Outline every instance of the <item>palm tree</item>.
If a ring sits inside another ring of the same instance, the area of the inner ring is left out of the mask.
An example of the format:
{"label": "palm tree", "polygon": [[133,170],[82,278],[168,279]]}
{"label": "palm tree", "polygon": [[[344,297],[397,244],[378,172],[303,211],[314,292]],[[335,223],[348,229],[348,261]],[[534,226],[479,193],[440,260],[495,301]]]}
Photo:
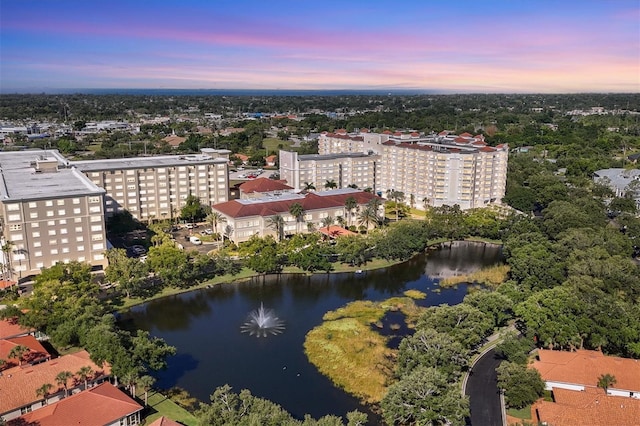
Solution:
{"label": "palm tree", "polygon": [[327,180],[324,185],[325,189],[333,189],[337,188],[337,183],[334,181],[336,180],[330,179],[332,180]]}
{"label": "palm tree", "polygon": [[617,379],[613,375],[609,374],[602,374],[598,379],[597,386],[601,388],[605,391],[605,394],[607,392],[608,388],[617,383]]}
{"label": "palm tree", "polygon": [[346,221],[344,217],[342,216],[337,216],[336,218],[336,222],[342,227],[344,228],[346,225]]}
{"label": "palm tree", "polygon": [[399,219],[399,213],[400,203],[404,201],[406,195],[402,192],[393,190],[388,190],[387,193],[388,198],[394,202],[395,206],[396,223]]}
{"label": "palm tree", "polygon": [[412,209],[415,208],[415,196],[414,194],[410,194],[410,201],[409,199],[410,206]]}
{"label": "palm tree", "polygon": [[156,379],[151,376],[147,375],[146,375],[139,377],[136,382],[137,384],[138,385],[144,389],[145,394],[144,398],[145,404],[146,407],[148,404],[148,392],[156,382]]}
{"label": "palm tree", "polygon": [[68,380],[73,377],[72,373],[68,371],[62,371],[56,375],[55,379],[58,386],[63,386],[66,398],[68,395]]}
{"label": "palm tree", "polygon": [[283,238],[284,229],[285,223],[284,219],[281,215],[277,214],[266,219],[267,226],[272,228],[276,231],[277,237],[277,241],[280,242]]}
{"label": "palm tree", "polygon": [[206,218],[207,223],[210,223],[213,231],[217,234],[218,234],[218,224],[224,222],[226,222],[226,218],[221,214],[217,212],[211,212]]}
{"label": "palm tree", "polygon": [[322,225],[326,227],[329,232],[329,230],[330,226],[334,224],[335,220],[332,216],[328,216],[324,218],[323,218],[321,222],[322,222]]}
{"label": "palm tree", "polygon": [[357,201],[353,196],[349,196],[345,201],[345,207],[347,215],[348,223],[348,225],[351,225],[351,218],[353,211],[357,206],[358,205]]}
{"label": "palm tree", "polygon": [[121,376],[121,381],[125,388],[129,390],[131,396],[136,397],[136,383],[139,379],[138,375],[135,371],[131,371]]}
{"label": "palm tree", "polygon": [[9,358],[14,358],[18,359],[19,365],[20,367],[23,359],[23,357],[26,353],[30,352],[30,348],[26,346],[22,345],[16,345],[16,346],[12,348],[9,352],[7,356]]}
{"label": "palm tree", "polygon": [[41,397],[45,400],[46,400],[48,396],[50,391],[53,387],[53,385],[49,383],[45,383],[40,387],[36,389],[36,395],[37,397]]}
{"label": "palm tree", "polygon": [[1,245],[0,250],[4,253],[4,257],[6,265],[4,273],[8,273],[8,277],[4,276],[5,280],[7,280],[11,281],[12,277],[12,272],[10,252],[12,251],[12,247],[14,246],[14,243],[10,241],[6,240],[2,246]]}
{"label": "palm tree", "polygon": [[316,186],[313,183],[309,182],[304,182],[303,187],[303,191],[306,192],[312,191],[316,190]]}
{"label": "palm tree", "polygon": [[76,373],[79,379],[83,381],[84,383],[84,390],[86,390],[88,386],[88,378],[92,376],[94,372],[90,366],[82,366]]}
{"label": "palm tree", "polygon": [[289,212],[295,219],[297,223],[296,227],[297,232],[301,232],[299,230],[299,224],[302,220],[304,216],[304,212],[305,212],[304,208],[300,203],[296,202],[296,203],[291,204],[289,208]]}
{"label": "palm tree", "polygon": [[307,225],[307,229],[308,233],[312,233],[316,231],[316,225],[312,222],[307,222],[306,225]]}
{"label": "palm tree", "polygon": [[367,205],[360,213],[359,218],[358,216],[359,221],[359,225],[364,226],[367,234],[371,224],[376,224],[380,221],[376,209],[371,205]]}

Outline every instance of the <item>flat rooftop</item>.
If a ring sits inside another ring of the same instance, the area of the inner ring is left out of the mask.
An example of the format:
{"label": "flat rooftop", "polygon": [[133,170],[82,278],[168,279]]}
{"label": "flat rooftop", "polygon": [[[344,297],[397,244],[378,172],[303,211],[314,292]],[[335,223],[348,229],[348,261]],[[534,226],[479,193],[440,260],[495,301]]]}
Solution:
{"label": "flat rooftop", "polygon": [[346,158],[357,158],[370,157],[370,155],[365,153],[359,152],[346,152],[342,153],[322,154],[309,154],[299,155],[298,159],[307,161],[312,160],[328,160]]}
{"label": "flat rooftop", "polygon": [[[40,199],[61,198],[85,195],[97,195],[104,194],[105,190],[92,183],[85,175],[75,168],[66,168],[69,162],[56,150],[29,150],[23,151],[0,152],[0,202]],[[58,171],[37,171],[35,165],[37,161],[53,164],[57,163]]]}
{"label": "flat rooftop", "polygon": [[129,158],[96,160],[74,161],[69,163],[84,172],[110,170],[123,170],[128,169],[151,168],[194,165],[203,164],[224,164],[228,162],[228,159],[202,154],[193,154],[189,155],[175,155]]}

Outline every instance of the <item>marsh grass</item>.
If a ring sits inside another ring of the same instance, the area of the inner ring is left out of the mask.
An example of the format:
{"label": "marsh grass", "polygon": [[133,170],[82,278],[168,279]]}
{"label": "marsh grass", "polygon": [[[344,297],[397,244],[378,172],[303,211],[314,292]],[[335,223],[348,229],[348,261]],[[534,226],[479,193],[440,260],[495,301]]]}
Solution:
{"label": "marsh grass", "polygon": [[357,301],[323,315],[324,322],[307,334],[304,345],[306,355],[319,371],[331,379],[333,383],[367,403],[376,403],[380,402],[392,377],[395,356],[397,351],[386,347],[387,338],[379,334],[372,326],[379,324],[387,311],[400,310],[412,320],[418,317],[417,313],[421,308],[416,306],[412,299],[404,297],[396,297],[381,302]]}
{"label": "marsh grass", "polygon": [[509,265],[496,265],[494,266],[486,267],[470,274],[446,278],[442,279],[439,283],[439,287],[453,287],[462,283],[477,283],[494,288],[506,280],[509,270]]}

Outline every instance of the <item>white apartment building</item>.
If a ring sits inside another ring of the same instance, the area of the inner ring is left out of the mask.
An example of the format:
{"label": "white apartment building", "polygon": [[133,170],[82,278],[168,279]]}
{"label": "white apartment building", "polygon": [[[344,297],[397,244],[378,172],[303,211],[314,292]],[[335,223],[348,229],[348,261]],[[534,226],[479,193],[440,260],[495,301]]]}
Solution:
{"label": "white apartment building", "polygon": [[107,266],[105,251],[109,248],[106,236],[105,218],[126,209],[137,219],[145,221],[175,218],[183,207],[189,194],[197,196],[202,204],[209,205],[227,201],[229,192],[228,173],[229,150],[204,149],[197,155],[147,157],[107,160],[69,161],[56,150],[0,152],[0,245],[7,248],[0,252],[0,277],[10,280],[16,280],[39,273],[42,268],[75,260],[90,263],[96,270]]}
{"label": "white apartment building", "polygon": [[376,189],[376,162],[380,161],[380,156],[367,154],[360,152],[354,152],[319,154],[300,155],[296,152],[279,150],[279,159],[280,178],[286,181],[290,185],[298,189],[303,189],[307,183],[311,184],[319,191],[324,190],[327,182],[332,181],[336,184],[336,188],[343,188],[355,185],[358,188],[363,189],[367,188]]}
{"label": "white apartment building", "polygon": [[[365,130],[351,135],[342,129],[333,134],[325,132],[319,136],[319,156],[356,154],[368,156],[373,169],[367,176],[372,179],[358,187],[373,187],[380,195],[390,191],[404,192],[406,202],[413,200],[414,207],[452,205],[458,204],[462,209],[476,208],[500,202],[505,195],[508,154],[508,145],[489,147],[481,134],[474,136],[467,133],[455,135],[445,131],[438,134],[423,135],[416,132],[406,133],[398,132],[370,133]],[[281,177],[284,173],[297,174],[298,170],[319,169],[310,159],[300,155],[297,159],[298,165],[283,168],[281,155]],[[300,187],[301,178],[294,176],[289,182],[294,186]],[[322,190],[322,185],[316,188]]]}
{"label": "white apartment building", "polygon": [[39,273],[42,268],[49,267],[59,262],[79,261],[86,262],[99,269],[107,265],[104,253],[107,248],[104,218],[104,200],[105,190],[97,186],[76,168],[70,167],[68,161],[56,151],[0,152],[0,244],[6,248],[0,254],[0,264],[4,278],[14,280]]}
{"label": "white apartment building", "polygon": [[177,217],[190,194],[198,197],[203,206],[228,201],[229,186],[228,173],[229,150],[204,149],[202,154],[181,156],[175,155],[101,160],[78,161],[69,163],[80,170],[96,185],[106,190],[105,201],[105,214],[107,218],[116,213],[127,210],[136,218],[142,221],[171,219]]}

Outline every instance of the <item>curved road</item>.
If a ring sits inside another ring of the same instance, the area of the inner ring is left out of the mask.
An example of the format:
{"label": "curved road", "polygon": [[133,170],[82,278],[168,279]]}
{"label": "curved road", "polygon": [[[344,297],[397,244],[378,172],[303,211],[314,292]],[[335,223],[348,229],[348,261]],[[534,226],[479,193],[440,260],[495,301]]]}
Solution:
{"label": "curved road", "polygon": [[497,385],[497,376],[496,369],[502,360],[496,358],[494,349],[491,349],[476,362],[472,369],[466,385],[465,394],[470,397],[470,422],[472,426],[503,426],[502,412],[500,400],[500,394]]}

